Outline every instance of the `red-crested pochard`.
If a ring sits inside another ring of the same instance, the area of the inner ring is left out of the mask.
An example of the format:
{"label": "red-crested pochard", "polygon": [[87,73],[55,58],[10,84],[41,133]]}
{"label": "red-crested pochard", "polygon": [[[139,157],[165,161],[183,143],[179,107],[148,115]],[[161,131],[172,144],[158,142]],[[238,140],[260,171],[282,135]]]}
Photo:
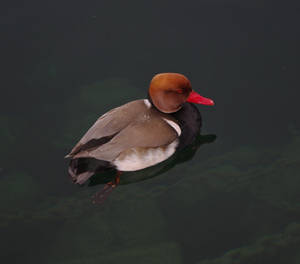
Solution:
{"label": "red-crested pochard", "polygon": [[100,172],[108,168],[115,168],[118,172],[127,171],[137,171],[157,164],[167,159],[175,153],[175,151],[188,144],[192,141],[200,127],[200,115],[195,114],[195,107],[192,107],[190,103],[209,105],[215,105],[212,100],[201,96],[192,90],[190,81],[184,75],[176,73],[161,73],[154,76],[151,81],[148,93],[148,99],[144,99],[133,101],[113,109],[101,116],[80,140],[66,157],[71,159],[69,167],[69,172],[71,176],[76,183],[82,184],[96,172]]}

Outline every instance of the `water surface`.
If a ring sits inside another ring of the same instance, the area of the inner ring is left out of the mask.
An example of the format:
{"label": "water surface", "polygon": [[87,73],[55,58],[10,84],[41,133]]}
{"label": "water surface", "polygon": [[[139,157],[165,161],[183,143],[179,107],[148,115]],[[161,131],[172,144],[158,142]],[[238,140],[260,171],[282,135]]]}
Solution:
{"label": "water surface", "polygon": [[[13,3],[7,3],[0,20],[4,30],[2,36],[1,60],[5,70],[2,79],[0,102],[0,213],[1,259],[4,263],[154,263],[191,264],[248,263],[296,264],[300,262],[300,191],[300,172],[299,77],[299,18],[296,3],[289,2],[278,4],[273,1],[213,1],[176,1],[153,1],[145,3],[138,1],[94,1],[87,3],[64,1]],[[138,178],[123,178],[123,183],[114,190],[102,206],[91,204],[91,196],[101,188],[102,184],[80,187],[72,184],[66,172],[67,162],[62,158],[101,114],[114,107],[138,98],[145,98],[150,79],[157,72],[181,72],[189,77],[195,90],[215,101],[216,107],[198,106],[203,118],[202,135],[218,135],[214,142],[202,145],[190,161],[173,164],[169,170],[157,173],[154,177],[146,177],[143,171]]]}

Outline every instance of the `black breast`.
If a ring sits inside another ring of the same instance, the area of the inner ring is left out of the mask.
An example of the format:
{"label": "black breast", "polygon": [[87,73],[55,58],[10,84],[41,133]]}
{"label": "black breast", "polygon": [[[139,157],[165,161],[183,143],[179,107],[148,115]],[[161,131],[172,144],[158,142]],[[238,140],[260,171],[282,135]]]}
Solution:
{"label": "black breast", "polygon": [[179,149],[181,149],[193,143],[200,131],[201,126],[202,122],[201,119],[201,115],[199,111],[196,106],[190,103],[185,103],[181,109],[177,112],[172,114],[173,117],[178,121],[182,131],[180,138],[180,142],[178,148]]}

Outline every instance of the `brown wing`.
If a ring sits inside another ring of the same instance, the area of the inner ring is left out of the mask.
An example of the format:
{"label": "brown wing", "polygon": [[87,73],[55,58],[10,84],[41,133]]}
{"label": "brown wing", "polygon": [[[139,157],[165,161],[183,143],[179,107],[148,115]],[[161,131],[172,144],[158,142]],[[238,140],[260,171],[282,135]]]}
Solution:
{"label": "brown wing", "polygon": [[109,161],[113,161],[120,153],[126,150],[131,148],[142,147],[153,147],[164,146],[169,144],[175,140],[178,136],[176,132],[167,122],[163,120],[161,116],[156,114],[148,116],[144,116],[144,118],[140,118],[136,121],[125,128],[119,133],[109,142],[97,148],[83,151],[75,155],[74,158],[85,157],[95,158],[101,160]]}
{"label": "brown wing", "polygon": [[136,116],[137,114],[145,111],[146,107],[143,100],[136,100],[114,109],[101,116],[80,140],[66,157],[72,157],[78,153],[86,150],[103,144],[108,141],[116,134],[129,125]]}

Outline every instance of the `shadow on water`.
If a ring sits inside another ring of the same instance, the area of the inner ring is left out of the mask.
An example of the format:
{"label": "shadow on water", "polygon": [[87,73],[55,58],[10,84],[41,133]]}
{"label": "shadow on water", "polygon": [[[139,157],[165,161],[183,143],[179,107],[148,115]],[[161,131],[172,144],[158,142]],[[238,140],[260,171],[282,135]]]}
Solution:
{"label": "shadow on water", "polygon": [[[193,144],[188,146],[181,151],[177,153],[169,159],[155,166],[144,169],[140,171],[132,172],[124,172],[120,178],[120,185],[125,185],[143,181],[156,177],[166,172],[181,163],[186,162],[192,159],[201,145],[211,143],[215,141],[217,137],[213,134],[206,135],[202,135],[198,134]],[[99,174],[95,174],[90,180],[87,186],[93,186],[101,184],[105,184],[113,180],[116,174],[116,170],[111,170],[104,173]]]}
{"label": "shadow on water", "polygon": [[[147,180],[158,176],[168,171],[177,165],[188,161],[192,159],[201,145],[211,143],[215,141],[217,137],[213,134],[204,135],[198,134],[192,144],[187,146],[167,160],[152,167],[147,168],[139,171],[133,172],[123,172],[120,178],[118,185],[125,185],[139,182]],[[107,184],[114,181],[117,174],[117,170],[110,170],[103,173],[98,173],[92,176],[86,186],[91,187],[96,185]],[[105,196],[104,199],[101,199],[100,203],[106,199],[106,194],[100,189],[99,194]],[[110,190],[108,193],[112,192]]]}

